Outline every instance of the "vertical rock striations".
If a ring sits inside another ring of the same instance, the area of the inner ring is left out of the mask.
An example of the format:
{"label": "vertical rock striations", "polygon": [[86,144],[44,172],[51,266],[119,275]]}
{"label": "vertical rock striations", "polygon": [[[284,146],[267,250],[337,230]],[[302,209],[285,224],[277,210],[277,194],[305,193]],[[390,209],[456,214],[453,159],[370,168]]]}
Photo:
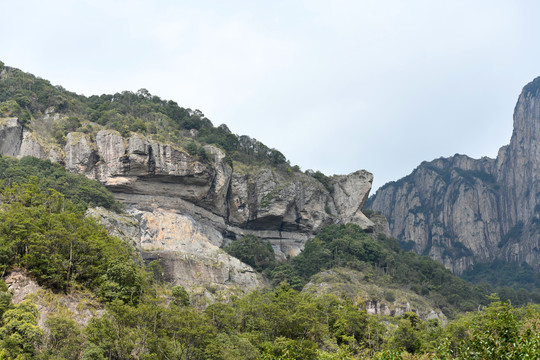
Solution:
{"label": "vertical rock striations", "polygon": [[161,259],[169,281],[191,287],[196,283],[209,283],[223,287],[235,284],[247,290],[260,285],[261,281],[251,268],[226,254],[219,248],[246,234],[253,234],[271,243],[279,259],[297,255],[303,248],[307,239],[329,224],[353,222],[370,231],[374,225],[361,211],[368,197],[373,177],[369,172],[363,170],[344,176],[330,176],[329,182],[334,191],[329,191],[316,179],[301,172],[281,171],[268,167],[235,163],[234,170],[223,151],[211,145],[204,146],[206,157],[193,156],[181,148],[133,133],[128,139],[111,130],[101,130],[94,134],[75,132],[68,133],[64,147],[53,145],[42,146],[33,132],[23,129],[16,119],[0,119],[0,154],[19,157],[28,155],[52,159],[63,164],[68,171],[83,174],[107,186],[135,217],[136,227],[120,226],[123,220],[96,212],[92,213],[110,228],[120,227],[147,259]]}
{"label": "vertical rock striations", "polygon": [[406,177],[381,187],[369,200],[367,207],[381,212],[388,218],[391,234],[416,252],[427,254],[440,261],[448,268],[459,274],[474,263],[491,261],[497,258],[519,263],[524,261],[540,271],[540,77],[525,87],[519,97],[514,114],[514,129],[510,144],[501,148],[496,159],[474,159],[461,155],[424,162]]}

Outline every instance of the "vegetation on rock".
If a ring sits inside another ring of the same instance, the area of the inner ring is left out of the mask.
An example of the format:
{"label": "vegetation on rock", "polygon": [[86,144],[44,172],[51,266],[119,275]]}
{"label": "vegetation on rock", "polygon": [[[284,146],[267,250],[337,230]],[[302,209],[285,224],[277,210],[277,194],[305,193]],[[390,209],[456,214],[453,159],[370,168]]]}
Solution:
{"label": "vegetation on rock", "polygon": [[270,148],[253,138],[233,134],[225,124],[215,127],[201,111],[180,107],[176,102],[164,100],[157,96],[151,94],[145,89],[141,89],[136,92],[124,91],[120,93],[97,95],[87,97],[70,92],[59,86],[52,86],[50,82],[14,68],[3,66],[3,74],[0,78],[0,117],[18,117],[21,123],[30,127],[39,125],[31,123],[33,119],[43,119],[45,115],[54,113],[62,116],[56,119],[48,119],[51,123],[41,132],[47,132],[50,139],[63,146],[68,132],[76,131],[93,134],[97,129],[103,127],[119,131],[124,137],[129,136],[131,132],[137,132],[154,138],[159,141],[170,142],[188,149],[191,154],[196,149],[199,156],[205,157],[205,151],[199,144],[211,144],[219,146],[233,159],[248,163],[261,162],[272,165],[279,165],[289,168],[288,161],[282,153],[275,149]]}
{"label": "vegetation on rock", "polygon": [[[82,176],[69,175],[61,166],[31,158],[15,159],[0,157],[0,262],[4,274],[16,269],[27,274],[50,292],[69,295],[81,291],[92,291],[99,298],[105,310],[86,324],[78,323],[71,312],[49,314],[40,326],[39,299],[34,297],[15,304],[5,283],[0,280],[0,359],[367,359],[498,359],[534,359],[540,354],[540,309],[536,304],[517,309],[495,297],[488,298],[489,286],[471,284],[453,275],[440,264],[426,257],[403,251],[396,240],[382,236],[375,239],[354,224],[328,226],[307,243],[302,254],[276,265],[272,246],[250,234],[231,243],[226,251],[270,277],[274,286],[204,306],[193,305],[185,288],[162,283],[160,265],[154,261],[145,268],[130,246],[107,233],[103,226],[84,216],[86,209],[97,205],[120,212],[122,208],[104,188]],[[206,158],[203,144],[216,144],[228,153],[228,162],[264,163],[292,170],[282,154],[249,137],[233,135],[225,125],[215,127],[200,111],[181,108],[176,103],[151,95],[147,90],[89,97],[79,96],[33,76],[5,66],[0,61],[0,117],[17,116],[25,126],[37,126],[32,120],[46,117],[54,112],[63,116],[52,120],[48,130],[51,140],[62,146],[67,132],[78,131],[92,135],[97,128],[106,127],[126,135],[133,131],[181,145],[191,154]],[[415,312],[406,312],[400,317],[368,316],[365,303],[373,299],[356,291],[329,293],[313,291],[320,283],[321,271],[333,272],[342,277],[363,276],[356,281],[380,284],[384,290],[379,297],[394,304],[406,292],[422,296],[452,319],[447,325],[436,319],[423,321]],[[310,174],[331,192],[330,179],[319,172]],[[529,293],[512,304],[526,304],[537,299]]]}

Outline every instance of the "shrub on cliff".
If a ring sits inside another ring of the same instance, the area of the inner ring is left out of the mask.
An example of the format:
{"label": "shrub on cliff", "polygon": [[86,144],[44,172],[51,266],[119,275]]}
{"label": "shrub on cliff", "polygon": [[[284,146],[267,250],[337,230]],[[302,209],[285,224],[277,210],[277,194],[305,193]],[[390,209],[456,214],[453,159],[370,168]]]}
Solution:
{"label": "shrub on cliff", "polygon": [[271,268],[275,266],[275,255],[272,247],[269,242],[260,240],[259,238],[252,234],[248,234],[238,240],[234,241],[225,249],[228,253],[244,262],[245,263],[251,266],[258,271],[262,271],[268,268]]}

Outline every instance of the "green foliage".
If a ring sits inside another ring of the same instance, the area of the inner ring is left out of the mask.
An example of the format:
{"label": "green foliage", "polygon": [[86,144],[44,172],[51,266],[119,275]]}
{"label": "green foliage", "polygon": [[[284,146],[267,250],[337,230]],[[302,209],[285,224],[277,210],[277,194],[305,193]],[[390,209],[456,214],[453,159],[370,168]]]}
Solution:
{"label": "green foliage", "polygon": [[163,280],[163,269],[161,265],[158,260],[153,260],[146,266],[146,270],[150,275],[153,281],[157,283],[161,283]]}
{"label": "green foliage", "polygon": [[453,340],[459,344],[454,345],[456,355],[462,358],[485,359],[536,359],[540,353],[540,333],[537,328],[538,324],[537,320],[529,325],[522,319],[518,319],[515,311],[508,302],[502,302],[495,299],[488,308],[479,313],[473,314],[468,316],[467,320],[468,331],[463,340]]}
{"label": "green foliage", "polygon": [[47,318],[46,325],[49,330],[46,343],[47,345],[49,356],[67,359],[76,359],[80,358],[83,341],[81,330],[78,324],[73,319],[58,315],[54,315]]}
{"label": "green foliage", "polygon": [[[197,130],[197,141],[202,144],[213,144],[225,150],[233,159],[250,163],[261,162],[272,165],[287,164],[287,160],[281,152],[270,148],[256,140],[246,136],[239,136],[231,132],[226,125],[214,127],[212,123],[201,111],[180,107],[176,102],[164,100],[145,89],[141,89],[136,92],[124,91],[120,93],[97,95],[87,97],[67,91],[61,87],[51,85],[49,81],[41,79],[12,67],[2,67],[5,73],[0,83],[0,117],[11,116],[18,117],[21,123],[27,124],[33,119],[41,119],[45,113],[51,109],[56,113],[64,115],[63,119],[50,128],[52,138],[61,145],[65,145],[65,137],[68,131],[82,131],[91,132],[91,128],[80,128],[86,120],[117,131],[124,137],[130,136],[131,131],[154,136],[157,140],[169,142],[181,146],[185,139],[192,136],[190,130]],[[205,162],[207,156],[205,150],[198,147],[197,155]]]}
{"label": "green foliage", "polygon": [[179,285],[172,287],[171,292],[172,290],[172,296],[173,298],[172,303],[175,305],[180,307],[187,306],[190,304],[189,294],[185,289],[185,288],[180,285]]}
{"label": "green foliage", "polygon": [[488,263],[480,263],[476,264],[470,269],[464,272],[461,276],[468,281],[477,284],[489,284],[484,286],[494,289],[502,300],[510,300],[512,304],[520,306],[531,302],[536,303],[540,303],[540,274],[525,262],[518,264],[509,263],[499,260]]}
{"label": "green foliage", "polygon": [[12,295],[8,290],[6,283],[2,280],[0,278],[0,325],[3,325],[2,324],[1,320],[4,313],[10,308],[11,304]]}
{"label": "green foliage", "polygon": [[326,227],[313,239],[307,241],[303,252],[285,264],[278,265],[271,273],[274,285],[284,280],[291,283],[295,289],[301,289],[315,273],[335,267],[347,267],[358,270],[372,268],[379,278],[384,276],[395,284],[406,287],[422,295],[432,299],[443,311],[446,315],[452,317],[456,312],[471,310],[485,303],[485,292],[482,288],[473,286],[454,275],[440,264],[426,256],[421,256],[411,252],[405,252],[400,249],[397,240],[381,236],[375,240],[355,224],[331,225]]}
{"label": "green foliage", "polygon": [[252,234],[248,234],[239,239],[234,241],[227,247],[225,249],[228,253],[245,263],[251,266],[258,271],[262,271],[266,269],[272,269],[275,265],[275,256],[273,248],[269,242],[260,240],[259,238]]}
{"label": "green foliage", "polygon": [[[38,313],[35,305],[23,303],[6,312],[4,318],[5,325],[0,328],[1,344],[9,356],[22,355],[26,358],[77,359],[227,359],[419,359],[536,359],[540,348],[540,308],[513,309],[509,304],[497,300],[484,310],[467,314],[442,327],[437,320],[422,321],[416,313],[408,312],[398,319],[368,316],[359,302],[329,294],[318,297],[294,290],[286,282],[273,289],[257,290],[227,303],[213,303],[204,310],[193,308],[189,304],[166,306],[163,298],[145,291],[137,304],[115,299],[107,304],[107,311],[100,317],[94,317],[83,330],[72,319],[57,315],[50,315],[46,323],[49,330],[45,337],[36,325]],[[182,288],[176,287],[172,294],[183,293]]]}
{"label": "green foliage", "polygon": [[121,300],[125,303],[130,304],[137,304],[140,298],[142,290],[143,278],[141,271],[134,262],[121,258],[117,258],[109,262],[106,273],[102,277],[102,283],[100,289],[100,294],[103,299],[108,302],[111,302],[115,300]]}
{"label": "green foliage", "polygon": [[0,83],[0,102],[10,100],[14,100],[26,111],[33,116],[44,114],[48,108],[53,108],[58,112],[65,113],[82,112],[83,107],[82,104],[83,97],[67,91],[59,86],[52,86],[49,81],[43,79],[37,78],[31,74],[25,73],[17,69],[5,66],[5,73]]}
{"label": "green foliage", "polygon": [[19,356],[30,356],[36,353],[37,347],[42,341],[43,335],[43,331],[38,327],[37,322],[39,313],[37,307],[32,303],[25,301],[7,311],[3,315],[3,325],[0,329],[0,343],[3,349],[7,351],[8,356],[14,357]]}
{"label": "green foliage", "polygon": [[421,347],[422,343],[420,337],[420,332],[419,326],[421,321],[416,313],[412,312],[406,312],[399,321],[397,330],[394,333],[392,340],[393,346],[398,349],[403,349],[410,353],[415,353],[419,351]]}
{"label": "green foliage", "polygon": [[40,190],[41,186],[36,178],[22,185],[15,184],[5,187],[0,195],[0,260],[7,266],[17,266],[25,268],[40,284],[57,291],[66,291],[74,282],[90,288],[95,288],[108,279],[102,277],[111,271],[110,267],[118,262],[131,263],[134,268],[131,251],[121,240],[109,236],[104,228],[91,219],[85,218],[83,213],[73,211],[74,205],[53,189],[47,192]]}
{"label": "green foliage", "polygon": [[[63,167],[48,160],[43,160],[32,157],[25,157],[20,160],[7,157],[0,157],[0,181],[2,180],[4,185],[27,183],[29,174],[38,178],[40,187],[43,190],[53,189],[60,193],[74,204],[76,210],[84,211],[89,207],[94,207],[99,206],[119,212],[122,208],[121,204],[115,200],[112,194],[97,182],[89,179],[82,175],[78,175],[67,173]],[[0,182],[0,189],[2,188],[2,183]]]}
{"label": "green foliage", "polygon": [[190,155],[196,155],[198,150],[198,148],[195,142],[192,141],[187,144],[186,149]]}
{"label": "green foliage", "polygon": [[[393,284],[395,290],[410,289],[428,297],[448,315],[453,316],[459,311],[477,309],[479,304],[487,304],[486,286],[473,286],[454,276],[441,265],[428,258],[400,250],[398,241],[382,236],[375,240],[353,224],[329,226],[308,242],[299,256],[276,266],[271,245],[250,235],[231,243],[227,251],[253,267],[270,275],[276,287],[252,292],[224,303],[214,303],[201,310],[190,305],[188,292],[181,286],[171,287],[172,301],[168,307],[159,263],[149,263],[147,275],[133,259],[132,251],[118,239],[109,237],[103,227],[83,217],[86,207],[98,205],[117,210],[121,209],[109,193],[95,183],[66,173],[60,166],[30,158],[19,161],[0,157],[0,261],[7,272],[12,267],[23,267],[41,285],[56,291],[69,292],[81,287],[89,288],[100,295],[106,309],[102,317],[94,317],[84,329],[71,318],[57,314],[48,315],[46,335],[37,325],[37,307],[29,302],[13,305],[6,285],[0,281],[0,359],[11,357],[49,359],[337,359],[453,359],[537,359],[540,347],[540,308],[532,306],[516,310],[507,302],[495,301],[483,310],[461,316],[444,327],[435,320],[422,321],[416,313],[407,313],[397,320],[366,315],[361,299],[351,299],[342,294],[315,296],[300,291],[315,273],[335,267],[349,267],[370,275],[366,280]],[[208,160],[203,144],[216,144],[227,152],[227,161],[261,162],[292,170],[282,153],[248,137],[235,135],[224,125],[216,127],[198,110],[185,109],[152,95],[146,90],[85,98],[15,69],[8,68],[0,84],[0,112],[27,120],[40,116],[51,106],[65,116],[52,129],[57,142],[62,143],[68,131],[82,131],[92,135],[93,125],[88,125],[88,119],[127,135],[134,130],[176,143],[201,160]],[[529,302],[532,295],[504,288],[498,290],[502,298],[511,298],[513,304]],[[529,269],[522,267],[519,274],[527,284],[536,284],[537,278],[529,276]],[[460,175],[464,182],[480,178],[489,181],[485,174],[465,173]],[[329,178],[317,171],[313,176],[332,192]],[[386,290],[383,297],[392,303],[397,296],[393,290]],[[446,179],[448,171],[434,168]],[[27,179],[29,172],[40,179]]]}
{"label": "green foliage", "polygon": [[19,101],[11,100],[0,102],[0,118],[7,117],[17,117],[20,123],[24,125],[31,119],[30,113],[23,107],[18,103],[22,100],[20,98]]}
{"label": "green foliage", "polygon": [[330,181],[330,177],[329,177],[322,173],[323,172],[317,171],[313,172],[312,170],[309,170],[305,172],[320,182],[325,188],[328,192],[332,193],[334,189],[333,186]]}

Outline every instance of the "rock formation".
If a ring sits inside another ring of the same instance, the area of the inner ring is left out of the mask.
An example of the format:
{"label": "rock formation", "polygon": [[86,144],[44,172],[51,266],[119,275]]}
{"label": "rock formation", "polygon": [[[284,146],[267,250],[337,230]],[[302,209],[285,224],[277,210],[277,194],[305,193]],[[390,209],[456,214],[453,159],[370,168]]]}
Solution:
{"label": "rock formation", "polygon": [[[330,177],[330,184],[335,190],[331,193],[316,179],[300,172],[286,172],[262,166],[235,164],[233,169],[224,152],[216,147],[207,144],[204,148],[208,158],[204,161],[181,148],[159,142],[135,133],[125,139],[117,131],[101,130],[93,135],[80,132],[67,133],[65,147],[41,145],[35,134],[19,125],[16,119],[0,119],[0,154],[19,157],[30,155],[60,162],[71,172],[83,174],[104,184],[126,205],[127,210],[133,217],[137,229],[126,230],[130,227],[120,226],[145,258],[161,260],[171,282],[189,286],[201,280],[196,277],[201,276],[211,284],[235,284],[249,289],[257,286],[261,281],[249,267],[230,257],[219,248],[245,234],[252,233],[272,244],[277,257],[281,259],[299,254],[308,238],[327,224],[353,222],[371,230],[374,225],[361,211],[371,188],[372,174],[363,170],[344,176]],[[107,227],[114,228],[124,220],[94,212]],[[138,233],[133,241],[133,232]]]}
{"label": "rock formation", "polygon": [[383,186],[370,198],[366,207],[380,212],[388,218],[391,234],[404,244],[420,254],[427,254],[443,263],[446,267],[459,274],[475,263],[486,262],[499,259],[517,263],[525,262],[540,271],[540,77],[525,87],[519,97],[514,114],[514,128],[510,144],[501,148],[496,159],[484,158],[474,159],[461,155],[424,162],[406,177]]}

